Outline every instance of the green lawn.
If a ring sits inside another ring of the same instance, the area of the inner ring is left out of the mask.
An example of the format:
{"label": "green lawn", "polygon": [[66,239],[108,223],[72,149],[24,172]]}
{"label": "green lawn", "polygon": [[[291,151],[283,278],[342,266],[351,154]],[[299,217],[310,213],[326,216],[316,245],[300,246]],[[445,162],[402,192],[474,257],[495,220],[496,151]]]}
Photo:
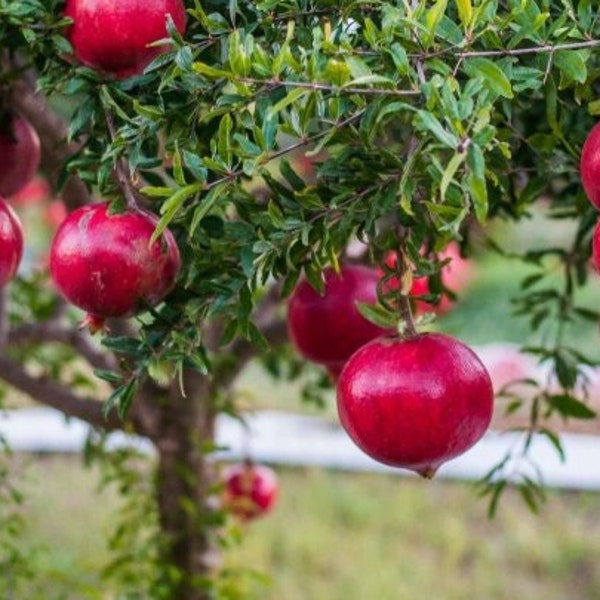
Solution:
{"label": "green lawn", "polygon": [[[241,543],[226,555],[228,567],[251,567],[269,575],[272,583],[255,595],[262,600],[463,600],[482,599],[597,600],[600,587],[600,525],[597,494],[553,492],[541,516],[532,515],[515,495],[508,492],[494,521],[487,520],[485,503],[477,498],[471,485],[438,481],[427,482],[411,477],[333,472],[319,469],[278,469],[281,483],[281,500],[272,514],[244,528]],[[97,472],[82,468],[78,460],[70,457],[19,458],[19,473],[28,498],[25,511],[29,532],[23,543],[47,548],[35,555],[38,582],[27,595],[27,600],[107,600],[116,598],[97,576],[108,556],[104,541],[117,500],[115,493],[97,492]]]}

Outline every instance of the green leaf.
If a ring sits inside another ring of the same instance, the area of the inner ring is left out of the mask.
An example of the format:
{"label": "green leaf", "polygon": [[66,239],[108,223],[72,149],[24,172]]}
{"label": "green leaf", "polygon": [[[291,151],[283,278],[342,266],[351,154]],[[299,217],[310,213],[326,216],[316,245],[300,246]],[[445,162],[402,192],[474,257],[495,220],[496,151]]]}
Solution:
{"label": "green leaf", "polygon": [[464,30],[468,30],[473,14],[473,9],[472,5],[471,0],[456,0],[456,3],[460,21],[461,21]]}
{"label": "green leaf", "polygon": [[421,129],[425,129],[434,135],[440,142],[449,147],[454,149],[459,145],[459,140],[457,136],[447,131],[436,117],[428,111],[418,109],[415,121],[415,125]]}
{"label": "green leaf", "polygon": [[549,406],[557,411],[564,417],[572,417],[578,419],[592,419],[596,417],[596,412],[583,403],[583,402],[572,396],[567,394],[556,394],[552,395],[546,396],[545,400]]}
{"label": "green leaf", "polygon": [[429,9],[426,15],[426,25],[428,32],[426,36],[426,44],[430,43],[434,40],[437,27],[443,18],[447,5],[447,0],[436,0],[435,4]]}
{"label": "green leaf", "polygon": [[369,321],[380,327],[387,329],[391,329],[395,328],[398,322],[398,315],[377,304],[374,305],[361,302],[355,302],[356,306],[362,316]]}
{"label": "green leaf", "polygon": [[586,63],[589,53],[581,50],[559,50],[553,54],[553,62],[567,79],[567,81],[576,81],[580,83],[585,83],[588,75]]}
{"label": "green leaf", "polygon": [[93,371],[96,377],[110,383],[115,383],[117,384],[123,382],[123,375],[119,373],[106,369],[100,369],[98,368]]}
{"label": "green leaf", "polygon": [[232,159],[231,134],[233,127],[233,121],[230,114],[225,114],[220,121],[218,133],[218,148],[219,156],[223,163],[231,167],[232,165]]}
{"label": "green leaf", "polygon": [[111,411],[116,407],[121,421],[125,419],[134,397],[137,389],[137,384],[134,378],[127,383],[127,384],[116,389],[110,396],[104,404],[103,409],[103,413],[106,419]]}
{"label": "green leaf", "polygon": [[186,199],[199,192],[203,186],[203,182],[198,182],[186,186],[176,191],[161,207],[160,211],[162,216],[157,224],[154,232],[151,237],[150,244],[154,244],[167,227],[183,204]]}
{"label": "green leaf", "polygon": [[230,79],[234,77],[233,73],[230,71],[215,68],[207,64],[200,62],[194,62],[192,66],[193,71],[198,74],[203,75],[211,79]]}
{"label": "green leaf", "polygon": [[472,77],[482,77],[488,88],[501,96],[511,99],[514,97],[510,81],[500,67],[496,63],[489,59],[482,57],[475,57],[465,60],[464,68],[468,75]]}
{"label": "green leaf", "polygon": [[291,104],[295,103],[302,97],[313,92],[309,89],[300,87],[297,87],[288,92],[285,97],[280,100],[269,109],[267,115],[267,120],[271,120],[278,113],[286,108]]}
{"label": "green leaf", "polygon": [[202,220],[215,205],[219,199],[223,197],[228,192],[228,185],[219,185],[212,188],[204,198],[194,212],[190,226],[190,236],[193,235],[198,226]]}
{"label": "green leaf", "polygon": [[460,166],[466,159],[466,152],[461,152],[459,153],[455,153],[449,162],[445,169],[441,179],[440,188],[440,192],[442,201],[444,200],[448,187],[452,181],[453,177]]}

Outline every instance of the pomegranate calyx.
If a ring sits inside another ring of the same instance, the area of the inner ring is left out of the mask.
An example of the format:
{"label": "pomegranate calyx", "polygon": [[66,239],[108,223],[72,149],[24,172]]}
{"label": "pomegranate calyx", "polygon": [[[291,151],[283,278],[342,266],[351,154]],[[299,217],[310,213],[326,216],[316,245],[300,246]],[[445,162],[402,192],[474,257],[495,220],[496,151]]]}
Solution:
{"label": "pomegranate calyx", "polygon": [[437,466],[428,465],[428,466],[422,468],[415,471],[423,478],[429,480],[433,479],[439,467]]}
{"label": "pomegranate calyx", "polygon": [[79,329],[87,329],[92,336],[100,332],[106,332],[107,330],[106,324],[104,318],[87,312],[85,316],[82,320],[79,325]]}

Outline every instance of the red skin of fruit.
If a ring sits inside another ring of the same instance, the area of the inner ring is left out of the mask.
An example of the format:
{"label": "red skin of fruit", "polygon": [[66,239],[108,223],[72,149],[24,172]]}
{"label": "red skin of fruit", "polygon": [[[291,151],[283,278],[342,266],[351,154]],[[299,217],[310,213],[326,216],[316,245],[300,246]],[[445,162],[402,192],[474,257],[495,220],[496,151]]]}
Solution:
{"label": "red skin of fruit", "polygon": [[21,224],[19,218],[11,207],[4,199],[0,197],[0,288],[7,283],[15,276],[23,255],[23,233]]}
{"label": "red skin of fruit", "polygon": [[590,202],[598,209],[600,209],[600,123],[598,123],[590,131],[583,146],[580,159],[580,176],[584,190]]}
{"label": "red skin of fruit", "polygon": [[342,265],[339,276],[331,266],[323,271],[325,290],[323,295],[319,294],[306,279],[301,280],[289,298],[287,323],[289,337],[300,354],[306,359],[325,366],[333,374],[339,372],[349,357],[361,346],[387,331],[364,318],[357,309],[356,302],[375,304],[377,300],[377,284],[379,280],[379,273],[376,269],[360,265]]}
{"label": "red skin of fruit", "polygon": [[8,122],[4,122],[0,127],[0,195],[6,197],[14,195],[27,185],[34,176],[39,166],[41,157],[40,141],[37,133],[31,124],[21,116],[12,116]]}
{"label": "red skin of fruit", "polygon": [[484,365],[470,348],[455,338],[439,333],[425,333],[404,340],[396,336],[382,336],[359,349],[347,362],[339,378],[337,388],[337,403],[340,420],[345,430],[358,447],[375,460],[387,465],[410,469],[428,478],[432,477],[441,464],[464,453],[480,439],[488,427],[492,416],[494,396],[491,379]]}
{"label": "red skin of fruit", "polygon": [[157,305],[173,287],[181,264],[179,251],[175,240],[170,231],[166,230],[158,241],[148,246],[158,218],[147,212],[130,210],[117,214],[108,214],[109,203],[103,202],[82,207],[69,214],[56,233],[50,250],[50,272],[56,287],[67,300],[88,313],[93,323],[100,324],[105,317],[128,317],[150,305]]}
{"label": "red skin of fruit", "polygon": [[231,513],[243,520],[250,520],[263,515],[272,509],[278,497],[278,480],[273,470],[266,466],[255,464],[251,462],[244,462],[230,466],[224,474],[224,481],[223,504]]}
{"label": "red skin of fruit", "polygon": [[183,34],[186,23],[186,15],[184,3],[180,0],[66,0],[65,16],[74,20],[67,32],[67,36],[74,50],[76,58],[84,65],[122,79],[141,73],[150,62],[168,48],[163,45],[151,47],[152,43],[168,37],[166,15],[169,13],[178,31]]}

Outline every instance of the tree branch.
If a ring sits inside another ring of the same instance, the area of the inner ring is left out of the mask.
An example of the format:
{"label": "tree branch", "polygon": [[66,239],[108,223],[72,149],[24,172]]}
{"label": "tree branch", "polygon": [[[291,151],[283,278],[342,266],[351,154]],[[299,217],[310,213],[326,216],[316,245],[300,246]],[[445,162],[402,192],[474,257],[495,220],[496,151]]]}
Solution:
{"label": "tree branch", "polygon": [[[57,409],[69,416],[81,419],[91,425],[108,431],[125,429],[126,424],[119,419],[117,415],[111,414],[105,417],[103,413],[103,404],[92,398],[84,398],[75,394],[67,388],[46,377],[36,377],[31,375],[17,362],[0,354],[0,376],[5,382],[39,402]],[[135,414],[133,410],[129,416],[134,430],[138,430]]]}
{"label": "tree branch", "polygon": [[9,345],[18,345],[30,342],[42,343],[47,342],[55,342],[72,346],[94,368],[114,370],[118,368],[118,363],[115,356],[96,347],[85,333],[81,330],[73,328],[66,328],[54,321],[42,322],[22,325],[10,332],[8,336]]}
{"label": "tree branch", "polygon": [[[13,83],[9,89],[9,101],[12,107],[31,123],[39,135],[42,149],[42,166],[46,172],[53,187],[57,187],[60,176],[67,160],[80,149],[80,144],[74,142],[68,143],[68,128],[63,119],[52,110],[45,98],[35,92],[27,82],[22,79]],[[86,186],[80,178],[72,174],[67,180],[60,195],[69,210],[90,202],[90,194]]]}

